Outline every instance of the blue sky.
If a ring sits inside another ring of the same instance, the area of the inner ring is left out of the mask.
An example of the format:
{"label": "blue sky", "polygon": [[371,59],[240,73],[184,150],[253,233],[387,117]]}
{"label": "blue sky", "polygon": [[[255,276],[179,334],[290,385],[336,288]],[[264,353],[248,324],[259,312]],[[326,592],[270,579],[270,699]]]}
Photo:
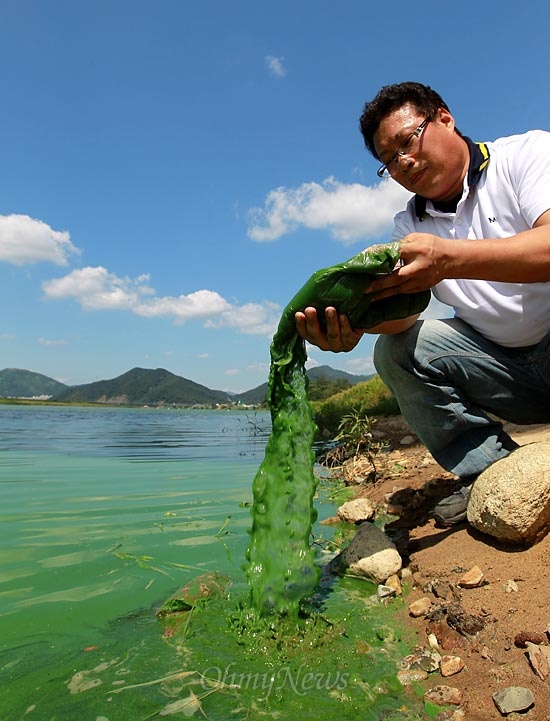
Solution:
{"label": "blue sky", "polygon": [[[0,367],[26,368],[74,385],[117,376],[135,366],[166,369],[212,388],[243,392],[267,380],[270,340],[283,307],[315,270],[345,260],[366,246],[389,239],[393,215],[408,197],[391,181],[379,182],[375,163],[363,146],[357,123],[364,103],[384,84],[414,79],[431,85],[446,98],[461,130],[477,141],[549,126],[548,3],[534,0],[525,12],[508,2],[369,3],[364,0],[316,1],[128,0],[4,0],[0,6],[1,140],[0,187]],[[326,364],[354,373],[372,373],[372,338],[365,338],[351,354],[335,355],[309,348],[310,364]]]}

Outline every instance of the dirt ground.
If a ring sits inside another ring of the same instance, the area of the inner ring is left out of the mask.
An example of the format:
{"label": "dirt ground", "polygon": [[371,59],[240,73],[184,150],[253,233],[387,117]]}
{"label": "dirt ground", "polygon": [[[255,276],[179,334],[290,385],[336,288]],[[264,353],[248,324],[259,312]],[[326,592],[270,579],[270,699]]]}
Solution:
{"label": "dirt ground", "polygon": [[[435,630],[438,638],[446,638],[443,653],[460,657],[465,663],[463,671],[443,678],[437,670],[421,683],[428,689],[438,685],[450,686],[463,692],[459,708],[463,714],[441,717],[474,721],[491,721],[504,718],[491,696],[504,687],[519,686],[532,690],[536,702],[529,710],[506,716],[509,720],[550,721],[550,674],[543,680],[537,675],[517,637],[521,632],[546,645],[550,643],[550,593],[548,582],[550,563],[550,534],[531,549],[503,546],[474,530],[465,523],[451,529],[436,528],[428,512],[438,500],[456,489],[456,477],[443,470],[417,440],[411,443],[411,433],[401,418],[378,420],[375,427],[376,435],[385,437],[390,443],[391,451],[378,454],[377,463],[380,467],[376,483],[358,487],[358,495],[365,495],[380,504],[387,502],[403,509],[399,518],[385,528],[393,539],[413,576],[408,581],[413,587],[406,600],[407,608],[413,601],[425,597],[444,608],[451,601],[463,613],[466,627],[471,614],[484,627],[479,631],[465,635],[459,623],[452,624],[444,613],[441,621],[413,617],[405,611],[403,621],[416,635],[419,645],[426,647],[429,633]],[[507,425],[507,430],[520,445],[550,439],[550,426],[523,427]],[[484,573],[481,585],[474,588],[460,588],[457,582],[475,565]]]}

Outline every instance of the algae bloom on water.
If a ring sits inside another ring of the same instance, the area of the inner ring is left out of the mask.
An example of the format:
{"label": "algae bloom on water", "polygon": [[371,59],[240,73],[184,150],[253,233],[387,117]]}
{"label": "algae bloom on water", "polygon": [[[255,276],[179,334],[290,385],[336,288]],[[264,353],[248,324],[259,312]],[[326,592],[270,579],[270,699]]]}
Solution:
{"label": "algae bloom on water", "polygon": [[271,361],[267,396],[272,418],[272,431],[266,447],[264,459],[254,479],[251,538],[247,553],[248,563],[247,571],[253,609],[260,614],[297,615],[301,602],[315,591],[320,574],[310,543],[311,528],[317,516],[312,502],[316,487],[312,446],[316,429],[307,397],[306,354],[304,341],[297,335],[294,314],[308,306],[318,309],[320,321],[324,323],[324,309],[330,305],[347,315],[352,327],[366,329],[387,320],[403,318],[421,312],[429,302],[430,292],[394,296],[383,301],[373,302],[364,290],[372,276],[390,273],[399,262],[399,243],[372,246],[343,263],[315,272],[285,308],[270,347]]}

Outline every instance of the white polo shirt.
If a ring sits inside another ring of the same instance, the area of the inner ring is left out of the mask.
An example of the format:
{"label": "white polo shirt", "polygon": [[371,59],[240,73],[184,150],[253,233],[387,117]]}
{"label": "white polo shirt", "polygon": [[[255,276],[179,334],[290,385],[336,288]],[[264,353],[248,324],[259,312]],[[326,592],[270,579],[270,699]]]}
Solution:
{"label": "white polo shirt", "polygon": [[[395,215],[393,240],[399,240],[412,232],[423,232],[446,238],[455,238],[462,242],[471,242],[484,238],[507,238],[532,227],[534,223],[550,206],[550,132],[535,130],[523,134],[502,138],[486,144],[490,154],[490,162],[476,186],[469,188],[465,178],[463,193],[455,213],[446,213],[436,210],[431,201],[427,200],[425,218],[421,221],[415,215],[414,196],[409,202],[405,210]],[[439,282],[431,291],[438,300],[453,307],[456,316],[469,324],[487,338],[503,346],[516,347],[534,345],[550,331],[550,282],[538,283],[506,283],[489,281],[452,279]],[[530,253],[527,244],[524,252]]]}

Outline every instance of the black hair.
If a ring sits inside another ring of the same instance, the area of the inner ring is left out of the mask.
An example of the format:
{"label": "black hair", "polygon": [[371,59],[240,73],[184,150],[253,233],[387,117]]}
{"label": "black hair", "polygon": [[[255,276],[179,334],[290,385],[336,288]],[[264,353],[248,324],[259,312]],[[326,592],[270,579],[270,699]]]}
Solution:
{"label": "black hair", "polygon": [[403,82],[382,87],[372,101],[366,103],[360,119],[360,128],[366,147],[375,158],[379,159],[374,146],[373,137],[383,119],[389,114],[407,104],[411,104],[415,109],[427,117],[435,115],[438,109],[442,108],[450,112],[448,106],[439,94],[428,86],[414,82]]}

